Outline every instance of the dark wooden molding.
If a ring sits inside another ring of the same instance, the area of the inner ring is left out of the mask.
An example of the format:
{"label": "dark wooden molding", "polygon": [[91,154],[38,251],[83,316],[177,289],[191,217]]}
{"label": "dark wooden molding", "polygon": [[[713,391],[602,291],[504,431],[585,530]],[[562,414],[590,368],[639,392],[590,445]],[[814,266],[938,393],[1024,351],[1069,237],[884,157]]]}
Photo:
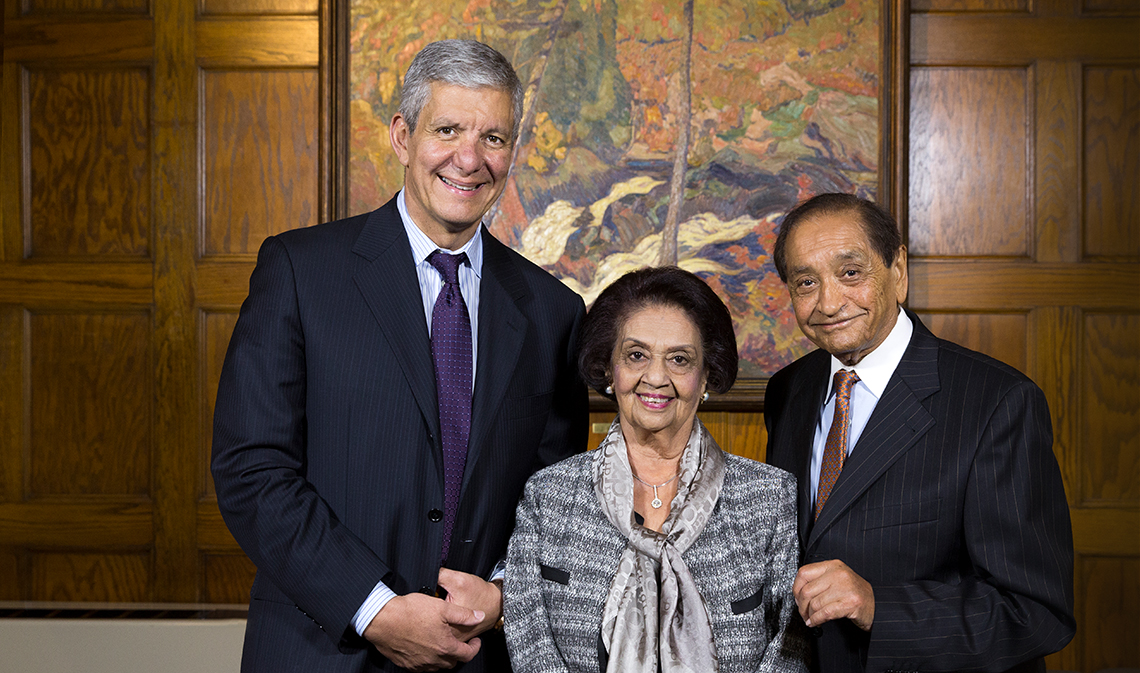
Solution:
{"label": "dark wooden molding", "polygon": [[881,54],[880,107],[880,133],[879,202],[893,213],[901,229],[904,243],[908,240],[908,210],[909,176],[908,172],[910,25],[909,0],[883,0],[880,21]]}
{"label": "dark wooden molding", "polygon": [[[707,411],[762,412],[764,408],[764,399],[767,382],[766,378],[747,378],[738,380],[731,390],[721,395],[710,394],[709,400],[701,403],[700,410]],[[589,404],[590,412],[616,412],[617,406],[615,402],[592,390],[589,393]]]}
{"label": "dark wooden molding", "polygon": [[348,216],[348,141],[350,133],[349,104],[349,67],[350,57],[348,45],[350,3],[331,0],[322,0],[320,8],[320,103],[321,127],[320,158],[321,222]]}
{"label": "dark wooden molding", "polygon": [[113,619],[117,620],[134,619],[245,619],[248,614],[248,604],[172,603],[119,603],[40,601],[0,601],[0,618],[27,619]]}

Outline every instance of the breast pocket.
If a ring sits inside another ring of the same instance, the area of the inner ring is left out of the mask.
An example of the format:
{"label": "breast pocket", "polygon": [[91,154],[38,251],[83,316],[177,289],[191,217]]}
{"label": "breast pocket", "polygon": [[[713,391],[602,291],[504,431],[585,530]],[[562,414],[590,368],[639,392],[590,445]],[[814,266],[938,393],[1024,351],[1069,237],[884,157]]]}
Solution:
{"label": "breast pocket", "polygon": [[543,564],[540,564],[540,574],[543,579],[563,585],[569,585],[570,579],[570,574],[568,571]]}
{"label": "breast pocket", "polygon": [[905,563],[891,571],[893,580],[906,580],[939,574],[941,567],[956,556],[952,546],[957,537],[945,534],[947,528],[956,525],[942,498],[873,508],[866,511],[860,547],[872,556],[864,560],[868,567],[882,567],[883,558],[906,559]]}
{"label": "breast pocket", "polygon": [[941,512],[941,499],[936,499],[896,504],[867,509],[864,521],[864,531],[934,522],[939,520]]}
{"label": "breast pocket", "polygon": [[730,609],[734,615],[739,615],[754,610],[762,604],[764,591],[763,587],[752,595],[741,599],[730,602]]}
{"label": "breast pocket", "polygon": [[518,420],[543,415],[549,411],[553,395],[553,391],[538,394],[505,399],[504,403],[507,419]]}

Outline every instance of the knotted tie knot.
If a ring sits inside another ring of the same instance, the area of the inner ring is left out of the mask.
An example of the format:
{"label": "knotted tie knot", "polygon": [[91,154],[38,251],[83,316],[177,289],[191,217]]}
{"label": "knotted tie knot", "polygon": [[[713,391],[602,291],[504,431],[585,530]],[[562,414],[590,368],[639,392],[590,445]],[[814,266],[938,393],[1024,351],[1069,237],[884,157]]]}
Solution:
{"label": "knotted tie knot", "polygon": [[454,255],[437,250],[428,255],[427,261],[440,272],[443,277],[445,283],[452,284],[458,283],[458,268],[469,259],[466,253],[461,253]]}

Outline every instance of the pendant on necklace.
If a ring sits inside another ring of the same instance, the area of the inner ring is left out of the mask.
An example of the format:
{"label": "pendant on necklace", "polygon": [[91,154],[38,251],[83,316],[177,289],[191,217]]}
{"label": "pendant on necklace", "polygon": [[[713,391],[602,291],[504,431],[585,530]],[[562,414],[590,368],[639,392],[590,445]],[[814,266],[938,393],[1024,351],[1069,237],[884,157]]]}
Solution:
{"label": "pendant on necklace", "polygon": [[658,486],[653,486],[654,494],[654,498],[650,504],[654,509],[658,509],[662,506],[662,502],[658,496],[657,490]]}

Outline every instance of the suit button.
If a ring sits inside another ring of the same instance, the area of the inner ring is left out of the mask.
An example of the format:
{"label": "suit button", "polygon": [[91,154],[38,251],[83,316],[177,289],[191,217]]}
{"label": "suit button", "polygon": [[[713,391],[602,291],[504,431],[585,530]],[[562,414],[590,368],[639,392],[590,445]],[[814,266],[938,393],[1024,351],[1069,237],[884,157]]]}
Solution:
{"label": "suit button", "polygon": [[819,626],[811,628],[811,635],[816,638],[820,638],[823,634],[823,629]]}
{"label": "suit button", "polygon": [[443,512],[438,509],[431,509],[428,514],[429,520],[433,522],[440,522],[443,518]]}

